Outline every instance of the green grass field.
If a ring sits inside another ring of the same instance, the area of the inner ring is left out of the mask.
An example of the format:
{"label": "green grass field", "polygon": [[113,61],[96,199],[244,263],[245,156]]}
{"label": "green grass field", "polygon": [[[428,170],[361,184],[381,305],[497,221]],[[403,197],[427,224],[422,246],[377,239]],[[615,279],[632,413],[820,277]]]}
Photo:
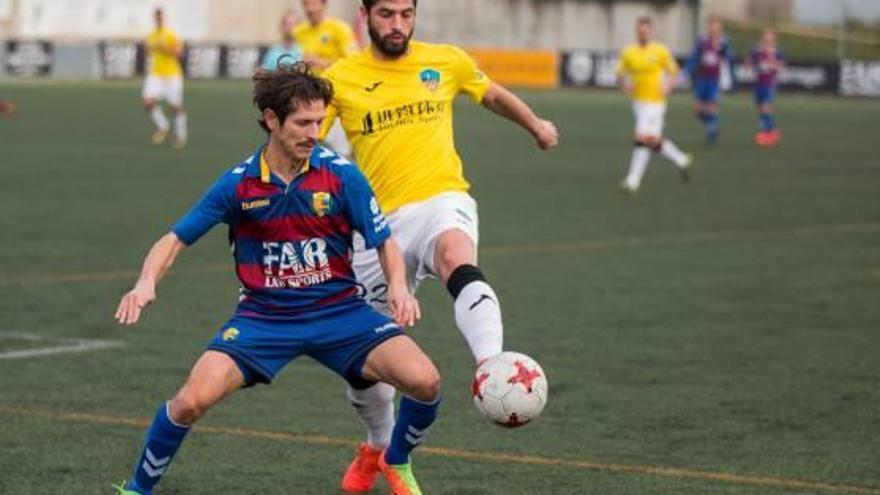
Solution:
{"label": "green grass field", "polygon": [[[669,110],[669,134],[698,158],[693,183],[683,186],[670,165],[655,158],[638,198],[616,192],[629,158],[632,125],[627,101],[612,92],[523,92],[526,99],[561,128],[563,145],[548,155],[537,151],[524,133],[464,100],[456,106],[458,146],[482,210],[481,263],[501,296],[506,318],[506,347],[537,357],[550,377],[550,403],[538,422],[518,430],[504,430],[485,423],[470,403],[471,357],[452,322],[450,298],[436,282],[419,291],[426,318],[413,333],[444,374],[445,403],[429,443],[415,458],[423,488],[430,495],[528,494],[880,494],[880,161],[877,126],[880,102],[782,94],[778,107],[785,140],[778,149],[762,150],[751,145],[757,121],[747,95],[726,98],[720,145],[706,150],[685,96],[676,97]],[[1,84],[0,95],[17,100],[20,116],[0,122],[0,233],[0,354],[63,345],[73,338],[116,341],[124,347],[0,361],[0,494],[111,494],[110,485],[128,477],[146,425],[158,404],[175,392],[204,344],[233,310],[237,289],[222,228],[180,257],[141,325],[131,329],[114,326],[111,317],[120,295],[130,287],[145,251],[223,170],[249,154],[261,141],[246,83],[188,83],[190,146],[182,152],[148,145],[150,123],[138,105],[139,88],[135,83]],[[189,438],[156,494],[332,494],[362,432],[335,376],[305,359],[287,367],[273,386],[245,390],[213,410]],[[42,343],[11,333],[45,337]]]}

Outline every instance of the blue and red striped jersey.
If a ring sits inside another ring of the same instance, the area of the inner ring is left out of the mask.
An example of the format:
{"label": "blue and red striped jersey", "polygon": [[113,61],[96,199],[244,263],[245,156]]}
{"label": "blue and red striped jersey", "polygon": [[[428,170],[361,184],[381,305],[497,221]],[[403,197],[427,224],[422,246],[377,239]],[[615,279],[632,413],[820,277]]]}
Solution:
{"label": "blue and red striped jersey", "polygon": [[191,210],[171,229],[184,244],[191,245],[219,222],[228,223],[237,275],[242,285],[242,294],[236,314],[265,319],[300,318],[335,309],[341,305],[358,302],[356,281],[351,265],[353,230],[364,236],[366,248],[370,249],[382,244],[390,235],[388,223],[367,181],[355,165],[326,148],[316,147],[300,174],[289,185],[270,172],[261,147],[248,159],[224,173]]}
{"label": "blue and red striped jersey", "polygon": [[766,49],[760,45],[753,48],[750,54],[750,61],[756,72],[756,83],[760,86],[775,86],[779,72],[781,64],[785,59],[784,55],[777,49]]}
{"label": "blue and red striped jersey", "polygon": [[687,63],[686,70],[696,79],[720,80],[722,67],[722,63],[732,64],[732,51],[728,39],[725,37],[720,38],[717,42],[708,36],[703,36],[696,41],[691,55]]}

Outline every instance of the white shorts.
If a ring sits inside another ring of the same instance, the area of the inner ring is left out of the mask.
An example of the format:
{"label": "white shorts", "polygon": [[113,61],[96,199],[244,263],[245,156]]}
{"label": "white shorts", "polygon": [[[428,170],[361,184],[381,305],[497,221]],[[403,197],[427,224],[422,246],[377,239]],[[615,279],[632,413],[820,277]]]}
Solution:
{"label": "white shorts", "polygon": [[182,106],[183,102],[183,80],[181,76],[161,77],[150,73],[145,79],[142,91],[142,98],[147,99],[153,99],[157,101],[165,100],[168,104],[178,107]]}
{"label": "white shorts", "polygon": [[[441,233],[453,229],[458,229],[466,233],[477,247],[478,243],[478,218],[476,201],[464,192],[446,192],[417,203],[406,205],[387,216],[393,237],[400,247],[405,261],[407,282],[411,291],[415,292],[423,279],[437,276],[434,264],[434,253],[437,239]],[[384,313],[389,314],[386,294],[388,287],[375,249],[365,250],[363,238],[356,234],[353,241],[354,246],[353,267],[359,284],[362,297],[374,308]]]}
{"label": "white shorts", "polygon": [[666,107],[666,103],[653,103],[633,101],[633,111],[635,118],[635,135],[642,136],[659,137],[663,135]]}

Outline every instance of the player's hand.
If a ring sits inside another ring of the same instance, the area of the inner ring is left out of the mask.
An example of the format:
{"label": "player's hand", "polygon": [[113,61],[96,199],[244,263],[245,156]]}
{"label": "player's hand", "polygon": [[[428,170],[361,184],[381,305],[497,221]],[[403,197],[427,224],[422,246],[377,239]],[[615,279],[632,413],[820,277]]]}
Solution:
{"label": "player's hand", "polygon": [[401,289],[389,289],[388,300],[395,321],[398,325],[412,327],[419,320],[421,316],[419,304],[416,298],[405,288]]}
{"label": "player's hand", "polygon": [[558,143],[558,132],[556,126],[551,121],[540,119],[539,120],[533,133],[538,147],[543,150],[547,150],[556,147]]}
{"label": "player's hand", "polygon": [[155,284],[139,281],[131,291],[124,295],[121,300],[115,315],[115,319],[119,324],[130,325],[137,323],[144,307],[145,307],[156,299]]}

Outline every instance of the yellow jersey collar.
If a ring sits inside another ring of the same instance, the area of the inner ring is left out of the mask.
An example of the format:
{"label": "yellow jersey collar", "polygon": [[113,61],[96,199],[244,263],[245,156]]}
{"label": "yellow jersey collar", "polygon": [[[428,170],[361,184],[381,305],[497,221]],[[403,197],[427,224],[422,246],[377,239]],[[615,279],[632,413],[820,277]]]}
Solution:
{"label": "yellow jersey collar", "polygon": [[[262,183],[271,183],[271,170],[265,157],[266,147],[264,146],[260,153],[260,179]],[[306,174],[310,169],[310,163],[314,154],[314,152],[305,162],[298,175]]]}

